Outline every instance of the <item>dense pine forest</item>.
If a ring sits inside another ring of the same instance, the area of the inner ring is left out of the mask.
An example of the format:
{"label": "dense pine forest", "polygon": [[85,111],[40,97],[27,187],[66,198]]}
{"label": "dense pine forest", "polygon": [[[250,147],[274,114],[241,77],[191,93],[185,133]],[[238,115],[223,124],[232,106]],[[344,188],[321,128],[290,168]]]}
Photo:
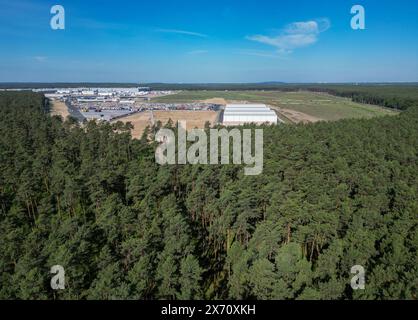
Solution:
{"label": "dense pine forest", "polygon": [[[81,126],[76,120],[50,116],[48,103],[41,94],[25,92],[1,92],[0,97],[0,299],[350,299],[417,299],[418,273],[418,106],[410,106],[399,115],[366,120],[345,120],[304,125],[264,126],[264,171],[259,176],[244,176],[242,167],[235,165],[157,165],[154,158],[155,144],[148,141],[145,134],[141,140],[131,139],[129,125],[90,122]],[[59,264],[66,269],[66,289],[55,291],[50,288],[50,267]],[[350,268],[361,264],[366,270],[366,290],[352,290]]]}

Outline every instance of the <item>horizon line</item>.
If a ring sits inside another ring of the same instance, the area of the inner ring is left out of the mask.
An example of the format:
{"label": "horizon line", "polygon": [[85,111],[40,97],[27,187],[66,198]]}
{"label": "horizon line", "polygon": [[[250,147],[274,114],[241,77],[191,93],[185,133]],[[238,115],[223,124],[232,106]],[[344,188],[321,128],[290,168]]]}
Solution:
{"label": "horizon line", "polygon": [[110,81],[0,81],[0,84],[136,84],[140,85],[153,84],[164,84],[187,85],[208,85],[231,84],[278,84],[276,85],[285,84],[418,84],[418,80],[416,81],[358,81],[336,82],[323,82],[325,81],[317,82],[296,82],[274,81],[247,82],[130,82],[118,81],[114,82]]}

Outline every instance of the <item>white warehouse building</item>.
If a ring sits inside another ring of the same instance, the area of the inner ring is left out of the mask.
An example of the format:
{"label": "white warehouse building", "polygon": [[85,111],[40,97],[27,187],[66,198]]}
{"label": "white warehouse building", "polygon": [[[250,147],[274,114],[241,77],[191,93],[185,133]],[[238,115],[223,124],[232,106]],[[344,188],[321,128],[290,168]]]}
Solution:
{"label": "white warehouse building", "polygon": [[266,123],[277,124],[278,120],[276,113],[265,105],[263,104],[227,104],[224,111],[223,118],[223,124],[228,125],[238,125],[246,123],[259,123],[257,124]]}

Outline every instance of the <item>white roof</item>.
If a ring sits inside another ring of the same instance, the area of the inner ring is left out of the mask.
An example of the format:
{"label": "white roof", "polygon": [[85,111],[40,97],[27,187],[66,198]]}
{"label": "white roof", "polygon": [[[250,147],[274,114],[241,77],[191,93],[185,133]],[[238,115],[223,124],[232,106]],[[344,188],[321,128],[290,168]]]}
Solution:
{"label": "white roof", "polygon": [[275,112],[269,109],[228,109],[223,113],[249,113],[247,112],[256,113],[273,113]]}
{"label": "white roof", "polygon": [[224,111],[223,120],[224,123],[242,122],[240,123],[257,122],[268,122],[277,123],[277,117],[276,113],[264,104],[227,104]]}

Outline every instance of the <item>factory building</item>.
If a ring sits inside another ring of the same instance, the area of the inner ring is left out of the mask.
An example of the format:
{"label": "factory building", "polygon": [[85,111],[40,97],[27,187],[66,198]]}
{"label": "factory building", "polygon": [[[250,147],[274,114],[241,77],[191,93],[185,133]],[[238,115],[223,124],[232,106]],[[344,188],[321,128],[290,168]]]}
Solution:
{"label": "factory building", "polygon": [[277,124],[278,119],[276,113],[265,105],[263,104],[227,104],[224,111],[223,118],[223,124],[228,125],[238,125],[246,123],[258,123],[256,124],[266,123]]}

